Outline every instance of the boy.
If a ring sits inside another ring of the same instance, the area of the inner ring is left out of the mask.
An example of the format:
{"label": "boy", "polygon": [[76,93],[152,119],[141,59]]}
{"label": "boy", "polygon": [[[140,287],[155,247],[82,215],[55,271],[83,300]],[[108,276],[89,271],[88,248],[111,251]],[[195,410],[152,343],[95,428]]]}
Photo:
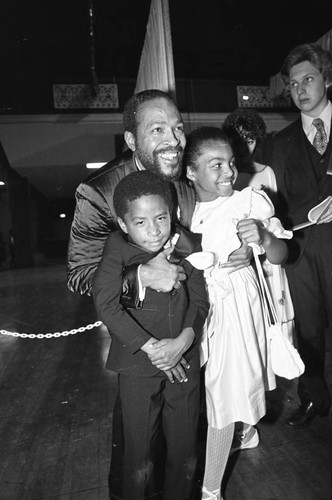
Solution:
{"label": "boy", "polygon": [[[294,104],[300,112],[298,118],[290,125],[276,134],[274,138],[271,164],[276,176],[278,192],[277,215],[285,226],[290,228],[307,221],[309,211],[332,194],[332,142],[331,137],[332,105],[328,95],[332,80],[332,54],[315,44],[306,43],[296,47],[286,56],[281,69],[281,73],[287,84]],[[332,211],[327,211],[320,219],[318,224],[294,231],[293,239],[289,241],[289,257],[285,266],[295,312],[295,328],[299,353],[305,365],[305,372],[299,377],[298,388],[299,406],[286,421],[287,425],[294,429],[299,429],[309,426],[313,419],[326,414],[331,406],[331,396],[325,375],[326,359],[326,347],[332,336]]]}
{"label": "boy", "polygon": [[[192,500],[196,465],[197,430],[200,405],[200,368],[198,348],[198,340],[209,308],[202,271],[197,270],[187,261],[180,262],[189,277],[176,293],[160,293],[149,288],[145,290],[144,306],[140,309],[126,308],[120,303],[123,268],[135,264],[143,264],[158,254],[170,239],[171,229],[172,198],[168,184],[146,170],[129,174],[119,182],[114,193],[114,208],[122,231],[112,232],[106,241],[102,260],[92,281],[92,293],[99,316],[113,337],[106,367],[118,373],[120,398],[122,410],[124,443],[123,470],[123,500],[142,500],[146,497],[167,500]],[[191,369],[187,375],[182,368]],[[195,240],[194,249],[200,249]]]}

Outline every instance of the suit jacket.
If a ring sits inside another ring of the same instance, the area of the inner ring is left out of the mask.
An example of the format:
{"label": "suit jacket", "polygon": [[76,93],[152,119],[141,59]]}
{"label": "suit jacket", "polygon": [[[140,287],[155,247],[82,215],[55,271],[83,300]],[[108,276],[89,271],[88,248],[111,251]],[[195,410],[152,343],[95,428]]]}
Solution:
{"label": "suit jacket", "polygon": [[[300,116],[296,121],[275,135],[273,145],[271,165],[275,173],[278,187],[278,199],[276,207],[276,213],[281,220],[285,228],[290,229],[294,226],[308,220],[308,213],[310,209],[321,202],[328,196],[332,194],[332,175],[326,175],[328,163],[332,161],[332,134],[325,154],[322,158],[308,140],[303,130]],[[303,254],[308,240],[312,233],[312,225],[302,230],[294,231],[292,240],[288,241],[290,253],[288,261],[288,265],[296,264]],[[325,232],[332,230],[332,224],[322,224],[314,228],[322,234],[322,242],[328,240],[323,236]],[[323,172],[319,180],[315,173],[315,168],[321,168]]]}
{"label": "suit jacket", "polygon": [[152,376],[160,372],[150,361],[147,355],[140,349],[152,336],[158,339],[167,338],[176,338],[185,327],[193,327],[196,339],[185,355],[193,370],[199,371],[200,367],[197,341],[200,337],[202,329],[209,307],[203,272],[194,268],[188,261],[181,262],[187,274],[187,280],[174,295],[170,293],[159,293],[151,289],[146,289],[146,293],[143,308],[139,309],[131,309],[123,307],[120,302],[122,291],[122,280],[123,268],[129,265],[145,263],[157,254],[149,253],[132,243],[128,242],[127,237],[122,231],[117,231],[110,234],[106,242],[102,259],[94,276],[92,286],[92,294],[100,318],[107,327],[112,337],[111,345],[106,367],[119,373],[143,376]]}
{"label": "suit jacket", "polygon": [[[118,227],[113,204],[113,196],[115,187],[120,180],[130,173],[137,170],[132,151],[128,150],[121,156],[109,162],[100,169],[93,173],[79,185],[76,191],[76,206],[69,239],[67,262],[67,283],[69,290],[82,294],[91,294],[91,284],[93,275],[101,258],[107,236]],[[189,227],[195,204],[195,192],[184,181],[177,181],[173,183],[175,189],[173,190],[174,206],[179,208],[179,213],[174,212],[173,219],[178,218],[182,226]]]}

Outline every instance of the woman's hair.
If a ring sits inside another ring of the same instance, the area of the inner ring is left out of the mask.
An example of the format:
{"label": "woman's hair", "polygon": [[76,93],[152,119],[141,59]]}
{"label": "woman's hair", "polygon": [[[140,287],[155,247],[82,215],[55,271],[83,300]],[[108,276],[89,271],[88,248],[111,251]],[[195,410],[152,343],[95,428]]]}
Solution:
{"label": "woman's hair", "polygon": [[135,94],[127,101],[124,107],[123,116],[123,120],[124,130],[132,133],[136,137],[138,123],[137,122],[137,115],[140,105],[146,102],[151,101],[157,99],[163,98],[174,104],[174,102],[170,96],[166,93],[158,89],[148,89]]}
{"label": "woman's hair", "polygon": [[245,108],[241,108],[234,111],[227,116],[223,124],[226,126],[234,127],[243,137],[245,139],[260,141],[265,138],[266,134],[266,126],[263,118],[255,110]]}
{"label": "woman's hair", "polygon": [[119,218],[123,219],[129,209],[129,203],[144,196],[148,196],[153,195],[162,197],[169,208],[170,213],[172,213],[172,197],[169,185],[167,182],[162,180],[148,170],[134,172],[129,174],[118,183],[114,191],[113,202],[116,214]]}
{"label": "woman's hair", "polygon": [[262,143],[266,138],[267,135],[266,130],[266,124],[260,114],[254,110],[245,108],[239,108],[228,115],[225,120],[223,126],[227,128],[233,129],[245,140],[256,140],[256,148],[251,156],[246,143],[246,150],[240,142],[237,149],[238,153],[237,164],[238,171],[246,171],[251,170],[253,163],[256,159],[260,162]]}
{"label": "woman's hair", "polygon": [[281,67],[280,72],[286,83],[288,83],[290,71],[292,67],[304,61],[308,61],[322,74],[325,81],[326,82],[332,83],[332,54],[315,43],[305,43],[292,49],[286,57]]}

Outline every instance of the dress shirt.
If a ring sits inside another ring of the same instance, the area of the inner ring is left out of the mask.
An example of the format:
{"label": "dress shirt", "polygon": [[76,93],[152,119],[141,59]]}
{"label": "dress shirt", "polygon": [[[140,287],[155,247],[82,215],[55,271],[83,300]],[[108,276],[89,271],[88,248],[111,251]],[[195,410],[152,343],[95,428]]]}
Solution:
{"label": "dress shirt", "polygon": [[323,111],[319,116],[313,118],[301,113],[301,116],[303,129],[307,137],[312,145],[317,129],[312,123],[315,118],[320,118],[324,122],[324,126],[328,141],[329,141],[331,124],[332,110],[332,105],[329,100],[327,105]]}

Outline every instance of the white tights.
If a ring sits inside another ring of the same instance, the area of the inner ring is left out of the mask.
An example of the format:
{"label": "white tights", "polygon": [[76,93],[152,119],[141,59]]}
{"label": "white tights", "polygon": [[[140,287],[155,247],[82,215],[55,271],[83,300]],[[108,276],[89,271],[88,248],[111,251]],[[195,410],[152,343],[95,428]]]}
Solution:
{"label": "white tights", "polygon": [[202,500],[217,500],[221,499],[220,490],[222,480],[226,466],[233,438],[235,424],[231,422],[231,424],[221,429],[214,428],[208,426],[207,436],[206,455],[205,467],[202,494],[203,492]]}

